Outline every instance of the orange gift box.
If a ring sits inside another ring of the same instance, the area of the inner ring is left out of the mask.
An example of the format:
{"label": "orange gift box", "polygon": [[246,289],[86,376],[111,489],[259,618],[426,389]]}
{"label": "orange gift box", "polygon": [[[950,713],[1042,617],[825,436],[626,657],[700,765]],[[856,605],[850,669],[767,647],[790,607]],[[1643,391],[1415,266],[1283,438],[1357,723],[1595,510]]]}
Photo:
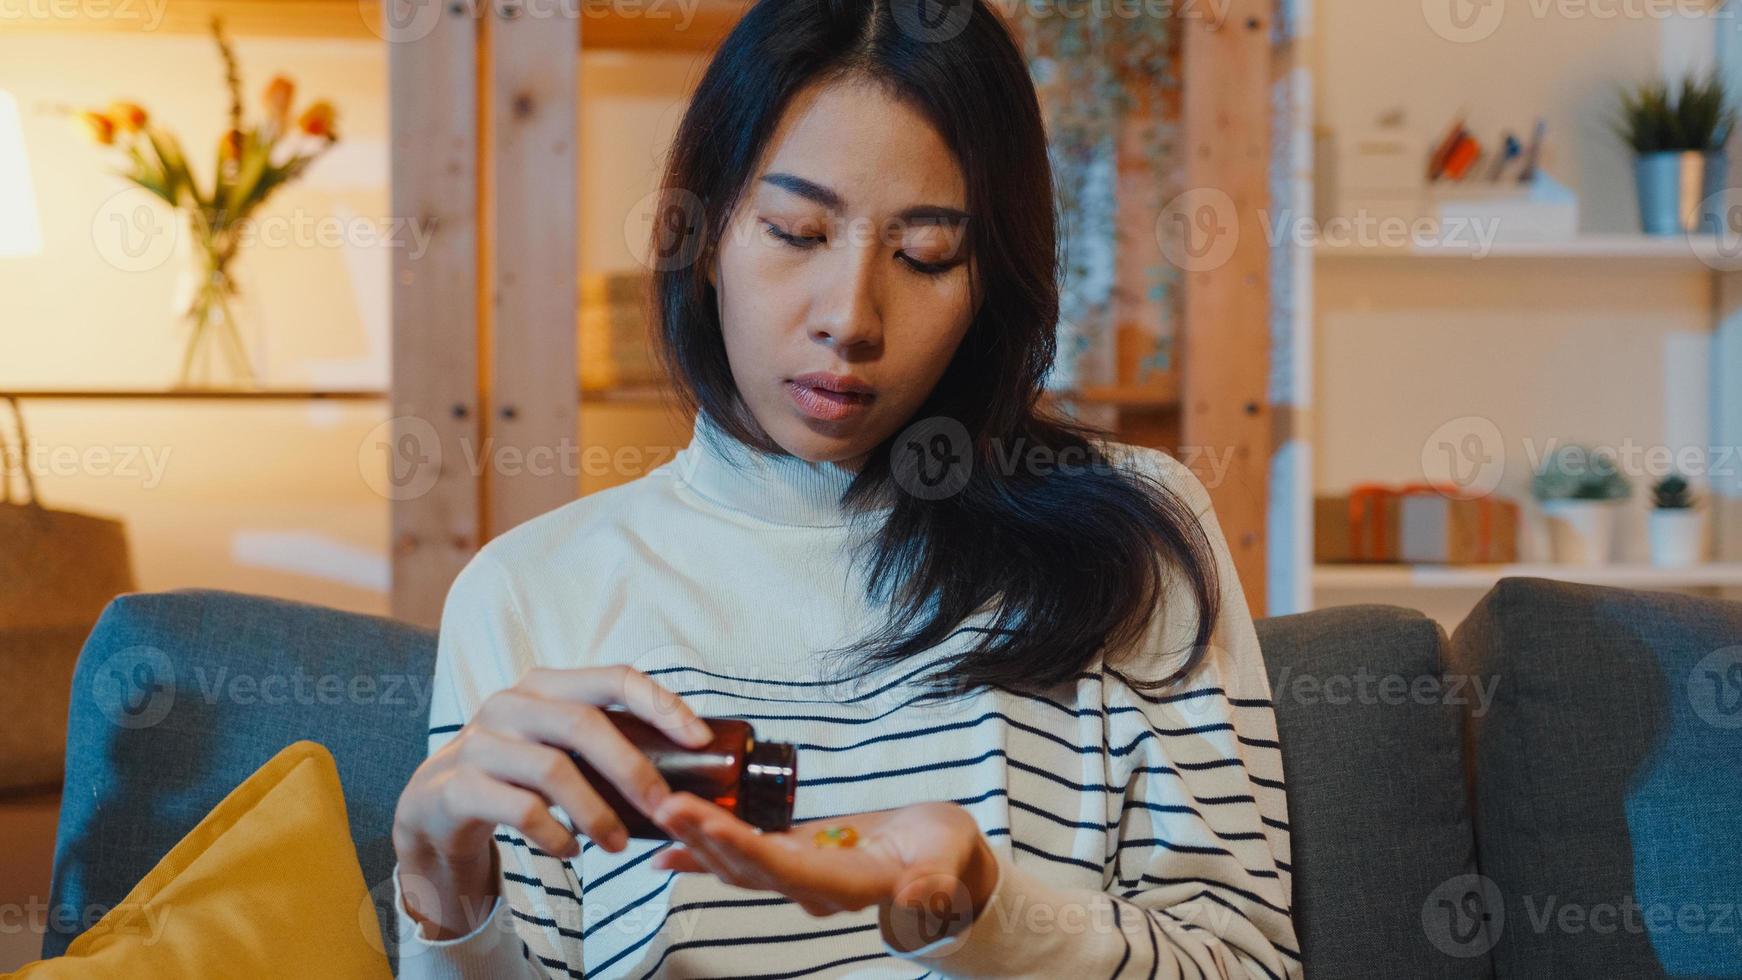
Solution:
{"label": "orange gift box", "polygon": [[1456,487],[1425,483],[1390,485],[1373,483],[1355,486],[1347,495],[1315,497],[1315,561],[1320,563],[1387,562],[1450,564],[1501,563],[1517,561],[1518,504],[1513,500],[1492,495],[1477,497],[1462,496]]}

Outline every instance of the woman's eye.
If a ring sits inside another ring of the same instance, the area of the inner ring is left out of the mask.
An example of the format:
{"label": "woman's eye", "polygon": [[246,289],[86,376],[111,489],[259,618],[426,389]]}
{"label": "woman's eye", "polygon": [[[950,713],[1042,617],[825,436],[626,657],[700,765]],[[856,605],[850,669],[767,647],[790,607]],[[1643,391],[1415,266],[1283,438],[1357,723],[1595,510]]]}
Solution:
{"label": "woman's eye", "polygon": [[772,223],[765,220],[763,223],[768,233],[778,240],[798,248],[809,248],[821,243],[823,240],[822,236],[804,236],[789,234]]}
{"label": "woman's eye", "polygon": [[[792,247],[809,250],[824,242],[825,237],[821,235],[798,235],[787,232],[765,218],[762,223],[770,236]],[[918,273],[934,278],[942,276],[958,265],[960,261],[930,262],[919,260],[903,252],[897,254],[902,262]]]}
{"label": "woman's eye", "polygon": [[900,258],[915,271],[931,277],[940,277],[952,269],[958,262],[947,262],[935,263],[922,261],[902,253]]}

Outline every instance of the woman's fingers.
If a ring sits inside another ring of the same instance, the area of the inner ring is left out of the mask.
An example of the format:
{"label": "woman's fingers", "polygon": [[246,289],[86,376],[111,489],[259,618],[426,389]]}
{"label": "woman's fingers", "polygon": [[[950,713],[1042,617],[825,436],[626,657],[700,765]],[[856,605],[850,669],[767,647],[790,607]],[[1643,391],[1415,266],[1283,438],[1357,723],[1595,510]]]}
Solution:
{"label": "woman's fingers", "polygon": [[484,726],[495,731],[517,735],[527,740],[547,743],[582,756],[601,776],[613,784],[632,805],[649,814],[670,794],[669,786],[647,755],[635,746],[597,707],[558,700],[511,690],[489,699],[479,713]]}
{"label": "woman's fingers", "polygon": [[457,824],[475,822],[513,827],[529,841],[552,854],[567,857],[580,853],[577,839],[549,812],[547,800],[535,792],[494,779],[477,770],[455,769],[442,781],[439,792],[450,819]]}
{"label": "woman's fingers", "polygon": [[641,719],[657,727],[680,744],[698,748],[712,739],[712,732],[679,696],[637,669],[623,664],[582,670],[534,669],[520,684],[547,697],[591,705],[620,704]]}
{"label": "woman's fingers", "polygon": [[746,853],[734,845],[712,838],[695,824],[680,817],[677,824],[686,843],[684,851],[670,859],[674,862],[693,863],[730,884],[748,889],[777,892],[788,897],[811,915],[821,916],[840,911],[842,906],[830,896],[793,879],[781,876],[772,868],[760,862],[756,855]]}
{"label": "woman's fingers", "polygon": [[793,833],[760,833],[731,814],[702,799],[678,792],[655,819],[684,847],[666,849],[664,858],[655,857],[655,866],[670,870],[707,872],[734,886],[779,892],[791,898],[810,914],[820,916],[867,906],[888,893],[892,872],[870,856],[838,851],[812,853],[805,845],[801,827]]}
{"label": "woman's fingers", "polygon": [[[627,845],[627,831],[621,820],[590,784],[583,778],[571,759],[562,751],[545,744],[499,734],[486,728],[467,734],[461,746],[461,759],[468,765],[500,780],[540,793],[546,800],[561,807],[577,830],[613,851]],[[552,851],[567,857],[567,851]]]}
{"label": "woman's fingers", "polygon": [[685,843],[688,859],[674,855],[669,860],[699,863],[727,884],[782,893],[800,904],[815,917],[846,909],[861,909],[878,894],[878,881],[886,877],[870,858],[834,851],[830,854],[805,848],[790,834],[759,834],[752,826],[711,803],[689,794],[674,794],[655,817],[670,834]]}
{"label": "woman's fingers", "polygon": [[741,887],[762,890],[774,890],[773,881],[764,869],[719,842],[709,838],[691,812],[683,808],[671,818],[666,830],[683,843],[718,876],[729,883]]}
{"label": "woman's fingers", "polygon": [[650,863],[657,869],[691,873],[708,873],[710,869],[696,858],[693,852],[680,843],[674,843],[655,854]]}

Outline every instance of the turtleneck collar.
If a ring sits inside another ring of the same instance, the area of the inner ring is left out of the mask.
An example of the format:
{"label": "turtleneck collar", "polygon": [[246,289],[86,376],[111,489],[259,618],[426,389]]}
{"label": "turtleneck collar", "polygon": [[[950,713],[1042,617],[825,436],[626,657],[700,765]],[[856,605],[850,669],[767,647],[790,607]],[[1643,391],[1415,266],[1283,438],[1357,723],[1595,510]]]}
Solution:
{"label": "turtleneck collar", "polygon": [[839,500],[856,476],[855,471],[831,462],[812,462],[789,454],[771,455],[739,442],[717,425],[703,410],[697,413],[690,443],[673,458],[676,479],[690,490],[717,505],[775,524],[806,527],[838,527],[887,515],[889,506],[858,514],[843,509]]}

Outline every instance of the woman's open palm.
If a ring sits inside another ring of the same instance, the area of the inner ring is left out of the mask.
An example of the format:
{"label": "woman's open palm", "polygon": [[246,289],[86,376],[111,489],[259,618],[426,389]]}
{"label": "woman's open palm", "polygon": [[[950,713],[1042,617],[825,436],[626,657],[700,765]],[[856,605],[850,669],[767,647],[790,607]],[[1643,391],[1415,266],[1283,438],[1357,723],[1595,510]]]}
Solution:
{"label": "woman's open palm", "polygon": [[[762,832],[718,805],[685,791],[674,792],[653,817],[678,842],[652,858],[654,868],[713,874],[731,885],[786,894],[812,915],[821,916],[875,905],[913,911],[925,921],[915,923],[924,942],[977,915],[996,880],[996,861],[971,815],[954,803],[932,802],[838,818],[807,821],[780,832]],[[850,827],[857,839],[853,847],[819,846],[814,839],[819,830]]]}

